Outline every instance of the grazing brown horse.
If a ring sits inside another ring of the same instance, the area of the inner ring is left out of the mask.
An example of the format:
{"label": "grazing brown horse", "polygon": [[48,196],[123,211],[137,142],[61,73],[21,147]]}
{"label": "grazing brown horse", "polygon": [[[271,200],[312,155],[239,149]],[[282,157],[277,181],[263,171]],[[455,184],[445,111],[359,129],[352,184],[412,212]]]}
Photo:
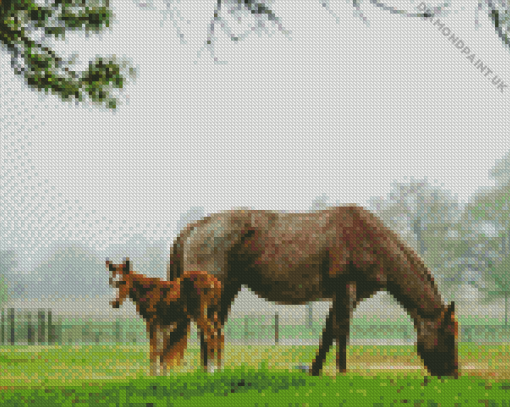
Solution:
{"label": "grazing brown horse", "polygon": [[[328,351],[335,338],[337,345],[337,370],[346,372],[346,351],[350,322],[354,309],[359,302],[381,290],[387,290],[402,304],[413,319],[417,333],[417,351],[432,376],[458,376],[457,341],[458,330],[453,303],[444,305],[430,272],[416,253],[406,245],[372,213],[358,206],[335,207],[314,213],[280,213],[252,210],[235,210],[211,215],[183,229],[171,248],[168,278],[174,279],[191,270],[205,270],[216,277],[222,284],[222,296],[217,311],[221,329],[226,322],[231,304],[242,284],[246,285],[260,297],[282,304],[296,305],[322,299],[332,299],[332,307],[327,319],[317,356],[311,365],[311,375],[319,375]],[[207,367],[207,355],[203,353],[204,363]]]}
{"label": "grazing brown horse", "polygon": [[[118,308],[128,296],[136,305],[138,314],[144,318],[150,339],[150,349],[151,375],[156,375],[158,359],[165,375],[167,366],[175,363],[180,366],[187,344],[191,319],[196,322],[201,331],[204,345],[202,360],[207,360],[207,351],[212,359],[216,350],[219,367],[221,364],[221,354],[223,346],[223,339],[214,310],[210,311],[209,307],[217,307],[221,294],[221,284],[217,279],[203,271],[196,271],[185,273],[174,281],[164,281],[158,278],[149,278],[130,269],[130,262],[127,258],[123,264],[116,265],[106,260],[106,266],[112,273],[109,284],[119,289],[118,297],[111,304],[113,308]],[[172,342],[168,341],[171,333]]]}

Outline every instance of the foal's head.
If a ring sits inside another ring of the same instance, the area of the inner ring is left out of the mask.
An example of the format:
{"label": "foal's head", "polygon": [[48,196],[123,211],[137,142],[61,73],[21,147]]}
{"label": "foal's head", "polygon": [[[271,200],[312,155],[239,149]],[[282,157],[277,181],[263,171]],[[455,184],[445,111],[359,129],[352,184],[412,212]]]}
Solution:
{"label": "foal's head", "polygon": [[441,314],[436,320],[430,321],[421,321],[418,327],[417,350],[430,374],[434,376],[451,376],[458,377],[458,357],[457,350],[458,324],[455,317],[454,301],[448,306],[444,306]]}
{"label": "foal's head", "polygon": [[111,263],[107,258],[106,262],[106,266],[111,273],[109,280],[109,284],[113,287],[118,289],[118,295],[117,299],[111,302],[112,308],[119,308],[122,304],[125,298],[129,296],[129,292],[131,285],[131,280],[130,278],[133,274],[130,269],[130,263],[129,258],[126,258],[122,264],[115,264]]}

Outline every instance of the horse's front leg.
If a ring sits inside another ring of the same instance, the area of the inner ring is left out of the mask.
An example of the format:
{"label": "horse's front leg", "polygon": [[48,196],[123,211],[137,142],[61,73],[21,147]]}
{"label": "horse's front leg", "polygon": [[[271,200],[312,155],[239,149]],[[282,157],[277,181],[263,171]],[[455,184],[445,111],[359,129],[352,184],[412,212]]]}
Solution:
{"label": "horse's front leg", "polygon": [[337,370],[341,373],[345,373],[347,364],[347,344],[349,335],[350,323],[356,299],[356,288],[355,283],[347,283],[343,282],[339,284],[337,292],[334,294],[332,306],[326,320],[326,325],[321,340],[318,353],[312,364],[311,375],[318,376],[322,370],[326,357],[334,338],[337,342],[337,355],[336,360]]}
{"label": "horse's front leg", "polygon": [[350,322],[352,318],[354,307],[356,303],[356,284],[352,282],[346,284],[342,283],[340,294],[340,298],[337,298],[335,311],[336,311],[335,331],[337,344],[337,356],[336,361],[337,367],[337,371],[345,374],[347,365],[347,347],[350,330]]}
{"label": "horse's front leg", "polygon": [[319,349],[316,357],[313,361],[311,369],[311,375],[318,376],[322,370],[325,359],[328,352],[332,344],[333,340],[333,321],[335,310],[333,306],[326,318],[326,325],[323,332],[320,342]]}

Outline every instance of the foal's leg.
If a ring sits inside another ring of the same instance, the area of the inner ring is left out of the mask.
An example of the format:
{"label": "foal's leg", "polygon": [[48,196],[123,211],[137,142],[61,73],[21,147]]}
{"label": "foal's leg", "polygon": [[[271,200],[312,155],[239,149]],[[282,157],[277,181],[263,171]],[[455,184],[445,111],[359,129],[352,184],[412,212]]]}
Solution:
{"label": "foal's leg", "polygon": [[[223,329],[227,320],[231,305],[236,295],[240,289],[240,285],[236,284],[234,285],[225,283],[222,289],[222,294],[219,303],[219,307],[213,306],[209,309],[212,316],[216,311],[219,326],[217,334],[221,341],[221,345],[223,348],[224,338]],[[208,353],[205,344],[204,332],[200,331],[201,349],[201,354],[204,368],[206,371],[208,362],[207,357]],[[221,352],[219,352],[217,357],[221,358]]]}
{"label": "foal's leg", "polygon": [[214,363],[215,343],[216,338],[215,338],[213,330],[208,326],[208,322],[205,317],[197,320],[197,324],[200,330],[201,336],[201,353],[203,358],[205,354],[205,359],[210,364],[206,365],[204,363],[204,370],[209,373],[214,373],[215,369]]}
{"label": "foal's leg", "polygon": [[[163,328],[163,347],[161,355],[161,361],[162,375],[165,376],[167,375],[168,365],[169,365],[169,361],[167,357],[168,350],[169,348],[170,334],[172,331],[172,325]],[[175,329],[175,325],[173,328]]]}
{"label": "foal's leg", "polygon": [[169,334],[170,328],[165,327],[163,330],[163,349],[160,358],[160,364],[161,364],[160,368],[162,371],[162,375],[166,377],[167,373],[168,364],[164,356],[165,356],[165,351],[167,347],[169,338]]}
{"label": "foal's leg", "polygon": [[159,366],[159,370],[158,375],[165,373],[163,367],[163,362],[164,340],[164,335],[163,328],[160,326],[156,326],[156,362]]}
{"label": "foal's leg", "polygon": [[150,376],[156,376],[158,373],[158,364],[159,360],[158,345],[158,330],[155,325],[153,325],[147,322],[147,330],[149,334],[150,338]]}
{"label": "foal's leg", "polygon": [[[211,313],[210,316],[214,317],[214,313],[216,313],[218,320],[217,324],[218,329],[216,334],[220,345],[218,349],[218,366],[221,366],[221,360],[225,338],[223,330],[227,321],[229,312],[235,297],[241,288],[241,285],[224,282],[222,290],[221,299],[219,299],[219,306],[213,306],[209,309]],[[207,371],[207,351],[201,354],[204,361],[204,367]],[[202,345],[203,336],[203,332],[200,333],[201,345]],[[228,280],[228,276],[227,278],[223,280]]]}
{"label": "foal's leg", "polygon": [[204,371],[208,372],[208,341],[206,340],[204,331],[200,329],[200,344],[201,358],[203,366]]}
{"label": "foal's leg", "polygon": [[[215,369],[221,367],[221,356],[223,344],[223,335],[220,328],[221,328],[216,312],[208,308],[207,317],[198,317],[197,323],[204,338],[204,342],[203,351],[212,362],[206,369],[210,373],[214,373]],[[215,354],[217,359],[217,367],[214,366]]]}
{"label": "foal's leg", "polygon": [[[208,313],[207,322],[209,343],[208,348],[209,352],[209,356],[214,362],[216,354],[216,369],[221,369],[222,360],[222,352],[224,344],[224,336],[222,330],[222,326],[216,310],[211,307],[208,309]],[[213,373],[215,369],[214,366],[208,371]]]}
{"label": "foal's leg", "polygon": [[200,330],[201,336],[201,348],[202,358],[205,354],[205,357],[209,365],[204,365],[204,370],[210,373],[214,373],[215,369],[214,361],[215,357],[215,353],[221,357],[221,354],[218,349],[219,340],[218,333],[218,324],[209,316],[211,312],[208,312],[209,315],[205,317],[201,315],[197,320],[197,324]]}
{"label": "foal's leg", "polygon": [[165,365],[179,365],[184,355],[184,353],[187,347],[187,343],[190,327],[190,320],[186,319],[181,319],[175,323],[175,327],[169,335],[165,338],[162,358]]}
{"label": "foal's leg", "polygon": [[216,316],[217,320],[218,328],[216,333],[217,335],[217,339],[219,344],[218,349],[218,366],[221,367],[222,361],[222,357],[224,345],[224,328],[227,321],[231,306],[241,287],[241,285],[236,283],[235,285],[224,283],[225,285],[224,289],[222,290],[222,294],[220,304],[220,309]]}
{"label": "foal's leg", "polygon": [[216,331],[215,329],[216,340],[215,344],[216,342],[217,359],[218,369],[221,369],[222,363],[222,354],[224,346],[224,336],[222,328],[222,326],[220,326]]}

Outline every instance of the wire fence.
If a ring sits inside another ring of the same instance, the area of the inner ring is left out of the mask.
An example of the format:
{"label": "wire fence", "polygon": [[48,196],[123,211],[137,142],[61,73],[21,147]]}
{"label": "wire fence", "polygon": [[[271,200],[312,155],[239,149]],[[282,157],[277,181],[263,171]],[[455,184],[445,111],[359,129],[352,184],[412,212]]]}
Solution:
{"label": "wire fence", "polygon": [[[57,345],[80,344],[146,344],[148,340],[145,323],[142,318],[126,319],[118,318],[114,320],[110,318],[54,317],[51,309],[19,310],[10,308],[1,310],[0,321],[0,345]],[[249,315],[229,318],[225,328],[225,342],[236,345],[318,345],[325,323],[325,318],[316,321],[310,317],[306,319],[304,324],[282,324],[279,314],[273,315]],[[404,318],[400,321],[385,322],[380,319],[378,321],[354,318],[351,325],[350,344],[412,344],[417,340],[413,324]],[[489,320],[486,325],[459,318],[459,342],[510,342],[510,327]],[[196,325],[192,324],[190,339],[190,346],[198,345]]]}

